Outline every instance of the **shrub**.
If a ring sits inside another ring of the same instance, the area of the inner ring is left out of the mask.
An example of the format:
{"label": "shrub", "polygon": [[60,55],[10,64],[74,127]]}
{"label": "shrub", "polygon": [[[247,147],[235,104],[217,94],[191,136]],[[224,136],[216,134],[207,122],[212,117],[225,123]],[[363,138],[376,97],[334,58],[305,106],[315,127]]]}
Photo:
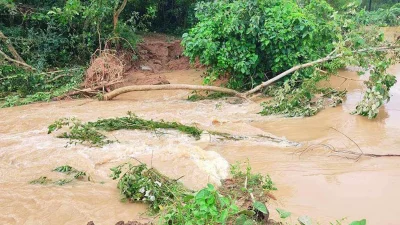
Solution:
{"label": "shrub", "polygon": [[220,0],[211,2],[199,3],[196,8],[196,16],[198,23],[187,33],[183,35],[183,44],[185,48],[185,55],[189,56],[192,61],[198,57],[202,63],[210,68],[206,82],[210,82],[219,77],[228,74],[230,78],[230,87],[237,89],[246,89],[262,82],[295,65],[314,60],[328,54],[334,47],[332,43],[336,38],[337,25],[331,17],[335,11],[324,1],[315,0],[303,8],[299,7],[295,1],[289,0],[269,0],[265,1],[249,0],[238,0],[232,1]]}
{"label": "shrub", "polygon": [[360,24],[367,25],[388,26],[399,26],[400,24],[400,3],[398,3],[386,9],[379,9],[375,11],[367,11],[364,9],[359,12],[356,16],[356,21]]}

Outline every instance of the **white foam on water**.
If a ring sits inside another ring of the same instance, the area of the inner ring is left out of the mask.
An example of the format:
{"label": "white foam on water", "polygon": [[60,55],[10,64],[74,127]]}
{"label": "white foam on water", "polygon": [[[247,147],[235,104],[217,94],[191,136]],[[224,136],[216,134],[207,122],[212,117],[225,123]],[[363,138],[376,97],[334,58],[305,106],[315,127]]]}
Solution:
{"label": "white foam on water", "polygon": [[198,169],[208,177],[208,181],[213,184],[220,185],[220,180],[228,177],[229,173],[229,164],[219,153],[212,151],[207,151],[197,146],[186,144],[173,145],[167,146],[159,153],[159,157],[163,158],[163,160],[170,160],[171,158],[183,160],[189,160],[196,165]]}

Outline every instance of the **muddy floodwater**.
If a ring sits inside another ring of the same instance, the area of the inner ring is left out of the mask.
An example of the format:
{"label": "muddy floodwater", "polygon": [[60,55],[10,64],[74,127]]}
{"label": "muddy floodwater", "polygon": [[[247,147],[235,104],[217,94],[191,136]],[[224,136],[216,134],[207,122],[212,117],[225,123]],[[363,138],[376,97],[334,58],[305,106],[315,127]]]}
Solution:
{"label": "muddy floodwater", "polygon": [[[370,225],[400,225],[400,206],[400,158],[390,157],[362,157],[356,160],[355,156],[330,152],[326,146],[339,150],[377,154],[400,154],[400,83],[391,90],[392,100],[382,108],[378,118],[371,120],[350,114],[361,97],[363,89],[362,82],[333,78],[330,85],[349,89],[348,98],[342,106],[325,109],[314,117],[300,118],[267,117],[259,115],[261,99],[240,103],[235,99],[187,102],[188,91],[159,91],[130,93],[122,95],[112,101],[102,102],[88,99],[43,103],[11,108],[0,109],[0,224],[24,224],[28,225],[51,224],[84,224],[92,220],[97,224],[113,224],[121,220],[142,219],[146,206],[120,202],[116,182],[109,178],[109,168],[130,160],[134,157],[152,165],[173,179],[184,176],[181,180],[188,187],[198,190],[208,182],[217,183],[228,175],[230,163],[249,161],[254,171],[270,175],[278,188],[274,193],[278,200],[267,203],[273,216],[277,218],[274,208],[283,208],[293,213],[293,223],[297,215],[307,215],[324,225],[347,216],[351,220],[366,218]],[[138,131],[115,131],[108,135],[120,141],[101,148],[92,148],[81,145],[65,147],[67,140],[56,138],[54,134],[47,135],[47,126],[55,120],[64,117],[76,117],[84,121],[92,121],[99,118],[124,116],[129,111],[147,119],[174,121],[197,126],[206,130],[218,131],[250,137],[261,135],[275,136],[287,140],[278,143],[261,138],[251,138],[240,141],[219,140],[205,134],[197,141],[186,135],[171,131],[154,132]],[[67,164],[89,173],[93,181],[80,181],[63,186],[49,185],[45,186],[28,184],[32,180],[44,175],[55,179],[61,175],[50,171],[58,166]],[[201,71],[189,70],[166,73],[167,79],[172,83],[201,84]],[[341,76],[359,79],[354,71],[343,70]],[[390,68],[400,79],[400,64]],[[301,144],[296,147],[293,142]]]}

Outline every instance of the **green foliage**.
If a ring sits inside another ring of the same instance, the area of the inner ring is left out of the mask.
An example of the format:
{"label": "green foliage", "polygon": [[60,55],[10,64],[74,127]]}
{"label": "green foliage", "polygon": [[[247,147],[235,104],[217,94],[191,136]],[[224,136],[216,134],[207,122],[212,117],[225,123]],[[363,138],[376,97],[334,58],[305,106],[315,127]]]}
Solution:
{"label": "green foliage", "polygon": [[[385,9],[389,8],[397,3],[399,3],[398,0],[357,0],[362,2],[361,3],[360,7],[365,8],[372,11],[382,9],[380,8]],[[371,8],[369,7],[371,6]],[[371,5],[370,4],[371,2]]]}
{"label": "green foliage", "polygon": [[383,58],[381,63],[377,64],[376,67],[370,70],[370,79],[367,83],[367,90],[364,96],[362,101],[357,105],[356,110],[352,113],[361,115],[366,116],[371,119],[376,117],[378,115],[379,109],[384,103],[390,99],[389,90],[397,81],[395,76],[386,73],[387,68],[391,65],[386,58]]}
{"label": "green foliage", "polygon": [[391,8],[383,9],[381,8],[375,11],[367,11],[364,9],[359,12],[355,15],[355,19],[359,24],[366,25],[387,26],[399,26],[400,24],[400,3],[399,3],[389,7]]}
{"label": "green foliage", "polygon": [[[134,20],[133,26],[138,28],[139,31],[145,31],[150,30],[159,32],[163,32],[181,35],[183,32],[193,24],[195,20],[194,15],[194,7],[196,2],[200,2],[200,0],[145,0],[147,1],[139,0],[133,0],[127,3],[126,9],[121,16],[124,20]],[[146,29],[141,29],[143,25]]]}
{"label": "green foliage", "polygon": [[365,219],[358,221],[354,221],[348,225],[366,225],[366,219]]}
{"label": "green foliage", "polygon": [[185,54],[193,61],[197,56],[202,63],[210,68],[206,81],[212,81],[222,75],[230,74],[230,86],[236,89],[247,89],[265,80],[273,77],[279,73],[296,65],[322,57],[334,49],[332,42],[336,39],[336,28],[335,23],[321,18],[330,18],[333,14],[333,9],[327,4],[322,1],[314,1],[305,8],[299,7],[294,1],[288,0],[280,1],[276,0],[260,1],[253,0],[249,1],[239,0],[231,1],[221,0],[204,3],[199,3],[196,8],[196,16],[198,23],[187,33],[183,35],[183,44],[185,48]]}
{"label": "green foliage", "polygon": [[38,184],[45,185],[52,182],[53,181],[45,176],[41,176],[40,178],[33,180],[28,183],[33,184]]}
{"label": "green foliage", "polygon": [[341,104],[343,101],[347,92],[345,91],[336,91],[335,89],[324,87],[319,87],[318,84],[320,81],[327,80],[328,76],[317,71],[314,71],[314,75],[310,78],[300,78],[299,73],[295,73],[291,78],[283,82],[283,84],[277,87],[273,86],[267,90],[267,94],[274,98],[266,102],[262,103],[263,109],[261,112],[262,115],[275,115],[273,114],[283,115],[291,117],[296,117],[313,116],[321,110],[327,105],[334,107]]}
{"label": "green foliage", "polygon": [[254,192],[255,189],[259,188],[263,191],[268,191],[277,190],[277,189],[269,176],[269,175],[264,176],[259,173],[252,173],[252,169],[248,161],[247,163],[246,170],[244,171],[240,168],[240,164],[238,163],[231,165],[230,171],[232,176],[232,178],[237,180],[237,183],[245,183],[245,180],[247,180],[247,188],[249,192]]}
{"label": "green foliage", "polygon": [[[76,76],[76,71],[62,69],[63,73],[52,73],[51,71],[78,65],[86,65],[97,48],[101,48],[104,41],[115,35],[125,38],[133,47],[137,41],[136,31],[128,21],[124,21],[118,26],[117,33],[113,33],[112,17],[115,9],[120,1],[116,0],[109,1],[95,0],[83,1],[79,0],[53,1],[31,1],[17,0],[12,6],[6,4],[8,10],[0,17],[0,29],[5,34],[24,60],[38,70],[38,72],[28,72],[5,63],[0,63],[0,97],[5,99],[4,107],[27,104],[38,101],[49,101],[53,98],[63,94],[81,84],[83,74],[80,69],[80,75]],[[10,54],[4,44],[0,42],[0,50]],[[53,79],[63,74],[67,75],[72,74],[53,81]],[[125,45],[117,45],[117,49],[122,49]],[[4,4],[0,4],[0,9],[5,8]],[[29,4],[29,11],[24,7]]]}
{"label": "green foliage", "polygon": [[61,166],[54,169],[53,171],[64,173],[68,175],[74,175],[72,176],[76,179],[80,179],[86,176],[86,172],[82,171],[80,171],[68,165],[64,165],[66,166]]}
{"label": "green foliage", "polygon": [[[328,79],[345,65],[359,66],[361,69],[359,75],[370,74],[369,79],[366,83],[367,90],[362,100],[357,106],[354,114],[366,116],[371,119],[376,117],[381,106],[390,99],[389,90],[396,82],[396,77],[386,72],[389,66],[394,64],[399,61],[399,55],[398,48],[395,52],[376,51],[372,50],[370,46],[384,46],[388,44],[383,41],[383,34],[375,27],[359,27],[354,21],[350,20],[347,15],[337,17],[338,22],[346,27],[339,36],[339,42],[336,43],[336,53],[342,52],[343,57],[325,63],[315,68],[309,68],[293,74],[290,78],[286,79],[280,86],[274,88],[270,88],[267,92],[273,99],[263,104],[264,108],[261,114],[265,115],[278,114],[282,114],[288,116],[313,116],[327,105],[336,106],[342,103],[346,93],[345,91],[337,91],[331,88],[321,88],[318,84],[320,81]],[[311,74],[310,78],[305,78],[298,73],[302,73]],[[322,72],[321,68],[327,70],[327,72]]]}
{"label": "green foliage", "polygon": [[267,208],[264,203],[257,201],[256,200],[253,204],[254,209],[259,211],[267,215],[269,215],[269,212]]}
{"label": "green foliage", "polygon": [[217,92],[212,93],[205,96],[200,94],[197,94],[195,91],[195,93],[189,96],[187,100],[190,101],[194,102],[204,100],[213,100],[228,97],[232,95],[230,95],[225,93]]}
{"label": "green foliage", "polygon": [[151,210],[155,213],[159,212],[164,207],[172,204],[184,194],[187,190],[179,183],[166,177],[153,168],[147,168],[146,164],[135,165],[128,163],[126,163],[110,169],[112,172],[111,176],[114,180],[119,179],[117,186],[124,200],[127,200],[135,202],[143,202],[149,204]]}
{"label": "green foliage", "polygon": [[0,97],[5,97],[5,102],[0,107],[10,107],[19,105],[23,105],[35,102],[44,101],[50,101],[54,98],[60,96],[74,88],[78,87],[82,81],[84,72],[84,69],[80,67],[76,68],[69,68],[52,72],[45,73],[37,72],[36,73],[28,72],[14,66],[8,65],[0,66]]}
{"label": "green foliage", "polygon": [[57,137],[61,138],[65,138],[69,139],[68,144],[72,144],[81,143],[81,144],[88,143],[94,146],[100,147],[106,144],[112,143],[114,141],[107,140],[105,135],[101,134],[98,130],[88,124],[83,123],[79,120],[75,118],[63,118],[56,121],[48,127],[48,134],[49,134],[64,127],[68,127],[69,132],[64,132]]}
{"label": "green foliage", "polygon": [[289,212],[283,209],[277,208],[276,209],[276,210],[280,216],[280,218],[285,219],[291,216],[291,212]]}
{"label": "green foliage", "polygon": [[[395,76],[385,73],[388,67],[398,61],[398,52],[389,52],[368,50],[374,47],[388,45],[383,40],[383,36],[377,28],[360,27],[355,19],[357,4],[346,5],[342,14],[337,13],[323,0],[304,1],[301,7],[292,0],[278,1],[272,0],[264,1],[223,0],[206,3],[199,3],[197,7],[196,16],[199,22],[188,33],[183,35],[183,44],[185,48],[185,54],[193,60],[198,57],[202,63],[210,67],[204,83],[209,83],[223,75],[230,75],[230,87],[238,89],[248,89],[283,72],[295,66],[331,55],[338,54],[342,56],[313,67],[302,69],[280,81],[278,85],[267,91],[273,99],[264,103],[261,115],[282,114],[288,116],[313,116],[327,105],[336,106],[342,103],[347,91],[338,91],[331,88],[322,88],[318,86],[320,81],[327,80],[341,68],[347,65],[355,65],[361,67],[361,74],[368,73],[372,75],[367,83],[368,92],[358,105],[354,113],[372,118],[376,117],[380,107],[389,99],[389,91],[396,81]],[[394,19],[399,22],[396,5],[390,9]]]}
{"label": "green foliage", "polygon": [[[112,170],[111,176],[114,180],[118,179],[118,188],[124,200],[136,202],[142,202],[148,204],[152,213],[160,217],[160,224],[236,224],[240,225],[249,224],[257,224],[257,213],[264,215],[270,214],[265,204],[259,201],[255,201],[251,209],[238,207],[235,202],[240,200],[238,196],[222,192],[210,184],[197,192],[193,192],[185,188],[176,180],[171,179],[163,175],[153,168],[149,168],[144,164],[134,165],[130,163],[125,163],[110,169]],[[237,171],[236,176],[247,176],[260,183],[249,184],[255,189],[262,190],[259,175],[250,174],[251,169],[249,166],[246,173]],[[245,183],[236,183],[237,187]],[[246,191],[247,197],[251,196]],[[228,188],[223,186],[224,190]]]}
{"label": "green foliage", "polygon": [[77,180],[81,180],[86,177],[89,182],[90,180],[90,176],[87,176],[86,172],[82,171],[80,171],[68,165],[64,165],[66,166],[60,166],[52,170],[53,171],[63,173],[69,176],[66,177],[68,178],[63,179],[59,179],[54,181],[51,179],[45,176],[41,176],[40,178],[33,180],[28,183],[32,184],[42,184],[40,185],[55,184],[61,186],[73,182],[76,178]]}
{"label": "green foliage", "polygon": [[[42,5],[38,3],[37,9],[15,15],[10,15],[11,20],[5,19],[0,21],[0,28],[10,39],[15,46],[17,50],[28,63],[36,68],[43,70],[47,68],[71,66],[71,64],[86,64],[95,50],[100,47],[99,43],[103,42],[114,35],[113,30],[112,18],[115,5],[120,1],[116,0],[109,1],[93,0],[86,1],[74,0],[68,0],[63,3],[58,4],[46,3]],[[119,35],[135,44],[135,29],[122,21],[120,28],[121,32]]]}
{"label": "green foliage", "polygon": [[223,196],[217,191],[213,185],[209,184],[206,188],[202,189],[193,196],[188,196],[185,200],[184,204],[175,204],[167,208],[166,213],[162,214],[161,219],[161,224],[188,224],[186,225],[195,224],[226,224],[229,218],[233,216],[239,212],[239,208],[235,205],[233,200],[231,198]]}
{"label": "green foliage", "polygon": [[[400,61],[399,49],[391,52],[384,52],[380,51],[374,52],[367,51],[357,54],[350,55],[344,58],[347,63],[361,67],[360,75],[369,74],[369,80],[365,82],[367,89],[365,94],[353,113],[359,115],[366,116],[371,119],[376,117],[379,112],[379,108],[385,103],[390,100],[390,95],[389,93],[390,89],[397,81],[395,76],[387,72],[387,69],[392,65]],[[352,42],[348,42],[347,45],[350,45],[350,49],[354,49],[361,48],[368,49],[370,46],[385,45],[383,38],[383,34],[375,27],[354,29],[347,35]]]}
{"label": "green foliage", "polygon": [[128,116],[119,118],[101,119],[94,122],[83,123],[79,120],[75,118],[63,118],[56,121],[48,127],[48,132],[49,134],[64,127],[68,127],[68,132],[64,132],[57,137],[62,138],[66,138],[70,139],[69,144],[84,143],[99,147],[114,142],[107,139],[107,137],[99,131],[112,131],[124,129],[131,130],[142,130],[155,131],[158,129],[174,129],[192,136],[197,139],[201,137],[202,130],[192,126],[188,126],[175,122],[171,122],[147,120],[139,118],[130,112],[128,112]]}

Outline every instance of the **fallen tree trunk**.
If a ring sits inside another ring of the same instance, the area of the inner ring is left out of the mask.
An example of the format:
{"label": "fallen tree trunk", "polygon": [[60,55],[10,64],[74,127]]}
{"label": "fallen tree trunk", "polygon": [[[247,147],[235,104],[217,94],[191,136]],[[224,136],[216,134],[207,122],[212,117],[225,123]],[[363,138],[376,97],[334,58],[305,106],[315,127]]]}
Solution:
{"label": "fallen tree trunk", "polygon": [[[345,56],[343,53],[332,55],[335,51],[332,52],[332,53],[325,57],[311,62],[295,66],[279,74],[273,78],[269,80],[264,82],[252,89],[246,92],[242,93],[236,91],[231,89],[227,88],[212,86],[191,85],[183,84],[156,85],[142,85],[128,86],[117,89],[103,96],[103,100],[110,100],[122,94],[135,91],[165,90],[195,90],[212,91],[235,95],[236,96],[242,98],[246,98],[251,95],[262,90],[262,89],[267,87],[286,76],[291,74],[298,70],[336,59]],[[353,54],[357,54],[365,52],[374,51],[378,51],[399,50],[400,46],[384,46],[386,47],[369,48],[357,50],[352,52]]]}
{"label": "fallen tree trunk", "polygon": [[122,87],[108,93],[103,96],[103,100],[110,100],[122,94],[134,91],[140,91],[161,90],[189,90],[210,91],[219,92],[234,95],[238,97],[244,98],[245,96],[241,93],[231,89],[221,87],[211,86],[192,85],[182,84],[170,84],[166,85],[138,85]]}
{"label": "fallen tree trunk", "polygon": [[[292,69],[287,70],[271,79],[262,83],[254,88],[244,93],[247,96],[255,93],[267,87],[275,82],[292,73],[293,73],[298,70],[316,65],[325,62],[333,60],[339,58],[343,57],[344,55],[342,52],[341,54],[333,55],[334,56],[328,55],[327,57],[323,58],[307,63],[290,68]],[[400,46],[386,46],[388,47],[383,47],[373,48],[363,49],[351,52],[354,54],[366,52],[371,51],[385,51],[392,50],[400,48]]]}

